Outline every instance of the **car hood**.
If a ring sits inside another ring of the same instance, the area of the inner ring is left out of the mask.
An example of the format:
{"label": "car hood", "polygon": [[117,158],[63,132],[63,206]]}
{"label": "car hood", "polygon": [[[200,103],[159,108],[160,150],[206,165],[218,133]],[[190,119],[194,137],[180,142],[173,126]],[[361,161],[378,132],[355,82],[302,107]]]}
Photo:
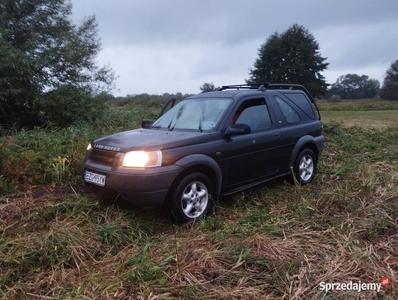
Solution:
{"label": "car hood", "polygon": [[135,129],[137,130],[126,131],[106,136],[96,139],[92,142],[92,146],[97,149],[100,149],[112,151],[119,151],[124,152],[134,150],[160,150],[178,147],[207,142],[211,134],[207,132],[163,131],[164,130],[145,129]]}

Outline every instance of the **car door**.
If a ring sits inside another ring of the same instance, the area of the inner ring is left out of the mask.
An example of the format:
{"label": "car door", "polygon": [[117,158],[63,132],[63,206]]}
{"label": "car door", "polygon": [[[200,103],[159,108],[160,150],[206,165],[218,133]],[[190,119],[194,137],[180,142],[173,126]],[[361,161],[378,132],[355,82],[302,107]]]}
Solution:
{"label": "car door", "polygon": [[311,126],[309,122],[303,122],[306,116],[300,110],[295,108],[284,96],[280,95],[274,95],[272,99],[273,103],[273,109],[281,138],[281,143],[279,146],[280,172],[285,173],[290,171],[290,159],[292,155],[294,147],[299,139],[308,131],[308,127]]}
{"label": "car door", "polygon": [[247,124],[251,129],[249,134],[233,135],[224,140],[222,159],[220,161],[223,169],[224,179],[224,183],[227,188],[232,188],[271,177],[278,172],[279,166],[277,162],[279,159],[278,146],[280,139],[279,129],[274,125],[273,116],[265,98],[247,99],[243,101],[232,117],[231,124]]}

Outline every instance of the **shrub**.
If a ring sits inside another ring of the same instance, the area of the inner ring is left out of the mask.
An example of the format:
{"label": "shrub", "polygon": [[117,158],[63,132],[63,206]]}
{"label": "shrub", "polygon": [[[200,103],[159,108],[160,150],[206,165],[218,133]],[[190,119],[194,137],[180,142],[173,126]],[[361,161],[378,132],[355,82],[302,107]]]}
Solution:
{"label": "shrub", "polygon": [[48,125],[50,124],[62,128],[67,127],[77,122],[87,121],[92,122],[101,116],[107,107],[106,98],[105,96],[101,96],[94,97],[91,95],[91,91],[86,88],[81,88],[70,85],[66,85],[47,93],[38,105],[43,119],[43,123]]}

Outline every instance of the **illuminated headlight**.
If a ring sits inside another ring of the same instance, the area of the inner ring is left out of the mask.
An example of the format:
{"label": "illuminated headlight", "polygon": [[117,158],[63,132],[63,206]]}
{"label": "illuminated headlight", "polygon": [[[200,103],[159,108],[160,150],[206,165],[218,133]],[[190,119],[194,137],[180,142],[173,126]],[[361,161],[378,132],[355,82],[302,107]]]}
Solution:
{"label": "illuminated headlight", "polygon": [[87,151],[91,150],[92,148],[91,143],[89,143],[87,147]]}
{"label": "illuminated headlight", "polygon": [[162,153],[159,149],[158,151],[133,151],[125,153],[123,160],[123,164],[122,162],[123,167],[154,167],[161,166],[162,158]]}

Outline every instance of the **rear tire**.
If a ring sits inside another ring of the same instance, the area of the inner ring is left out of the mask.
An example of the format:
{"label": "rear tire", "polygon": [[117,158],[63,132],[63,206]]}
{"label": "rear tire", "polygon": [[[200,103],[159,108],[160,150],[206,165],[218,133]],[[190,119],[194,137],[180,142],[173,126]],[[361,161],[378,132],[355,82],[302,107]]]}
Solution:
{"label": "rear tire", "polygon": [[191,173],[185,177],[178,183],[173,188],[170,199],[171,218],[174,223],[186,223],[201,220],[211,213],[214,205],[212,194],[213,194],[213,188],[211,182],[207,176],[201,173]]}
{"label": "rear tire", "polygon": [[317,165],[317,161],[314,152],[310,149],[306,149],[302,150],[297,157],[293,169],[295,178],[300,185],[306,185],[312,182],[315,176]]}

